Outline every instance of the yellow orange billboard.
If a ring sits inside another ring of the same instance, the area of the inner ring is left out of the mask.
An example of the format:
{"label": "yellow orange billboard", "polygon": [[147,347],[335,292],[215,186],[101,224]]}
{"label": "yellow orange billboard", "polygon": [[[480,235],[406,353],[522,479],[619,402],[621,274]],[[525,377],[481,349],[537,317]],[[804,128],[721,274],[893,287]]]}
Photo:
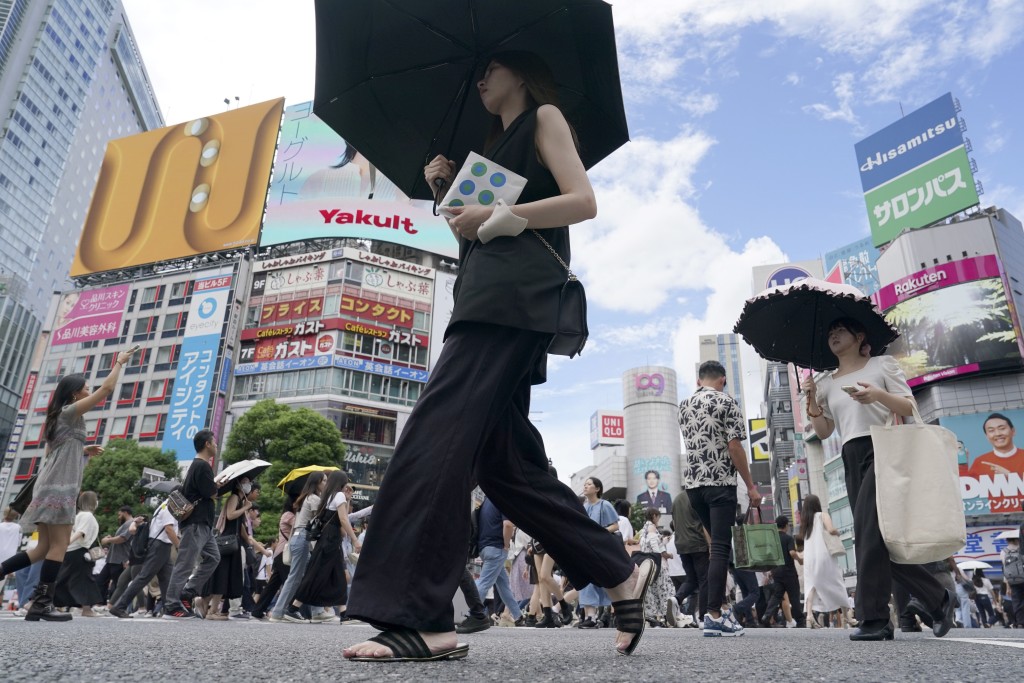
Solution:
{"label": "yellow orange billboard", "polygon": [[112,141],[107,149],[71,271],[72,277],[257,244],[285,100],[281,98]]}

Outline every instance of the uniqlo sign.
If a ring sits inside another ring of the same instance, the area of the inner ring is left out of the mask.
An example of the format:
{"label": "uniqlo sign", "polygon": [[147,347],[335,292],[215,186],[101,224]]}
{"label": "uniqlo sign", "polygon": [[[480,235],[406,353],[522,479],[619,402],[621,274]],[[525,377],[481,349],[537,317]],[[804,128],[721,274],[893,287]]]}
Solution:
{"label": "uniqlo sign", "polygon": [[623,445],[625,441],[624,416],[623,412],[609,411],[597,411],[591,416],[591,449],[601,446]]}

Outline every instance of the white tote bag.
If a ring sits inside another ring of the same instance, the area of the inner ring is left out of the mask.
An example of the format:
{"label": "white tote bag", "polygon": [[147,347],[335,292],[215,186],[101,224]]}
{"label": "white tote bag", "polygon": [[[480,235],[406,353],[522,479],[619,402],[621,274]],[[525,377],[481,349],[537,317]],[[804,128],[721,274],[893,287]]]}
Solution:
{"label": "white tote bag", "polygon": [[514,206],[525,187],[527,179],[474,152],[470,152],[465,163],[456,176],[448,192],[438,207],[438,212],[450,218],[454,215],[446,210],[452,207],[472,205],[491,206],[499,200],[504,200],[507,205]]}
{"label": "white tote bag", "polygon": [[874,448],[877,511],[881,532],[892,561],[901,564],[916,564],[944,560],[961,550],[966,543],[966,525],[961,495],[957,462],[957,439],[953,432],[940,426],[925,424],[914,405],[914,424],[894,425],[892,413],[885,426],[871,426],[871,436]]}

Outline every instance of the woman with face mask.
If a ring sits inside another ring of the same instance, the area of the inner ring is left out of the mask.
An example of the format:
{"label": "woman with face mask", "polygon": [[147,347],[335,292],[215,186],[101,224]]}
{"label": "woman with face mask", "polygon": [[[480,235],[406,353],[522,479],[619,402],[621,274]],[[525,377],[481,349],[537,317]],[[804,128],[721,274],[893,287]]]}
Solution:
{"label": "woman with face mask", "polygon": [[235,541],[233,545],[224,545],[219,542],[221,557],[218,565],[206,587],[206,611],[204,618],[211,620],[223,621],[229,618],[221,612],[220,608],[221,598],[228,600],[241,597],[243,588],[243,570],[240,531],[244,516],[253,505],[247,497],[251,490],[251,484],[248,478],[242,477],[223,506],[216,527],[221,539],[234,537]]}

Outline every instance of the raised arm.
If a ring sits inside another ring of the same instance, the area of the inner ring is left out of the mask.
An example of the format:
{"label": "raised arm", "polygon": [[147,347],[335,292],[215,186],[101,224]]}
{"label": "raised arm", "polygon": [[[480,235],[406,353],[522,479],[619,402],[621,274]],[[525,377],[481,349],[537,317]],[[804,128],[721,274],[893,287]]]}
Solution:
{"label": "raised arm", "polygon": [[140,348],[136,346],[130,350],[118,353],[110,372],[99,387],[83,399],[76,401],[73,405],[76,413],[79,417],[101,403],[112,394],[123,367]]}

